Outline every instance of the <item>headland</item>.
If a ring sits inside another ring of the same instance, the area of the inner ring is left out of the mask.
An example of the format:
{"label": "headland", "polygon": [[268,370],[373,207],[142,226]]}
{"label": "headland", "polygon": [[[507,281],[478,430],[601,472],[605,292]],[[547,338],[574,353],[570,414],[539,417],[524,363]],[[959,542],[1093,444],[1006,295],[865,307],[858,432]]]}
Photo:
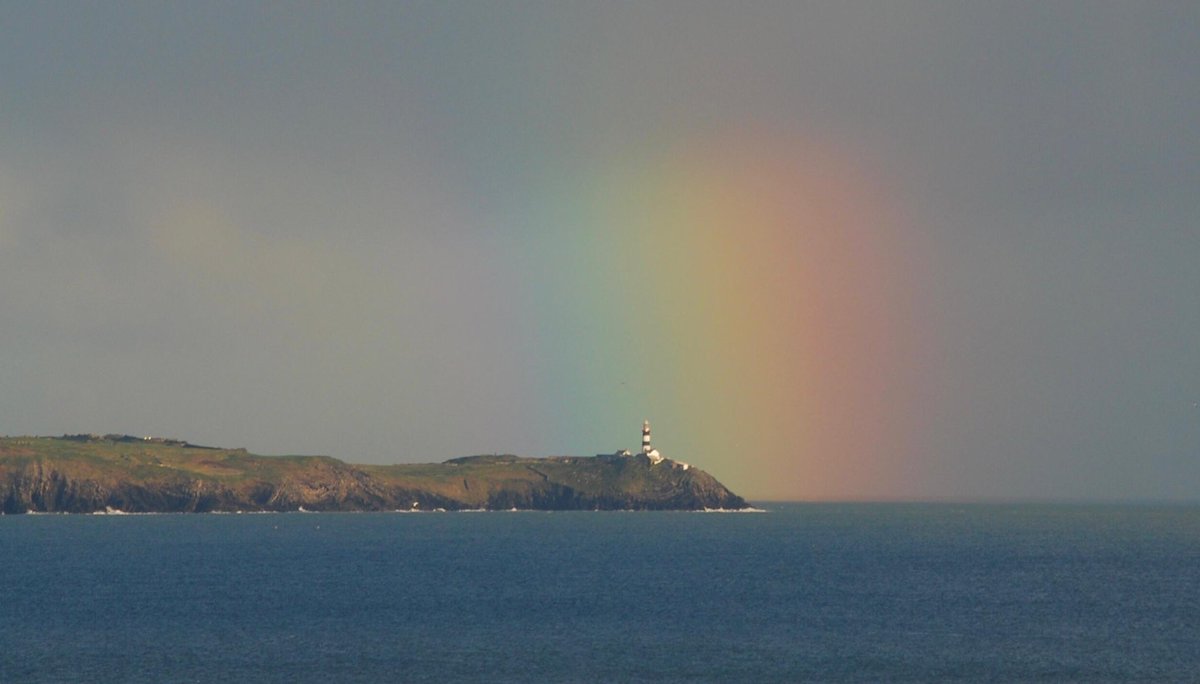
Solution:
{"label": "headland", "polygon": [[658,454],[620,452],[611,455],[532,458],[513,455],[485,455],[456,458],[440,463],[387,465],[355,465],[327,456],[264,456],[237,449],[206,447],[175,439],[90,434],[53,437],[0,437],[0,511],[6,514],[36,513],[155,512],[363,511],[508,510],[665,510],[746,509],[748,504],[706,472]]}

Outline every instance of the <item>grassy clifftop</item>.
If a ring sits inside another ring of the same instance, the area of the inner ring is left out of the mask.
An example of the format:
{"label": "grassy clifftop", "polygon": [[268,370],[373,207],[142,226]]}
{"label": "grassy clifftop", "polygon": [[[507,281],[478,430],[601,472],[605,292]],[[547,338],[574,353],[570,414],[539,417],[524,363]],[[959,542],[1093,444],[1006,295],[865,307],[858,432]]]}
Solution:
{"label": "grassy clifftop", "polygon": [[643,456],[552,457],[482,456],[453,459],[444,463],[381,466],[353,465],[325,456],[260,456],[238,449],[201,447],[177,440],[149,440],[121,435],[91,436],[79,435],[58,437],[0,437],[0,508],[4,513],[121,511],[146,512],[331,510],[590,509],[664,509],[745,508],[746,503],[705,472],[670,460],[655,464]]}

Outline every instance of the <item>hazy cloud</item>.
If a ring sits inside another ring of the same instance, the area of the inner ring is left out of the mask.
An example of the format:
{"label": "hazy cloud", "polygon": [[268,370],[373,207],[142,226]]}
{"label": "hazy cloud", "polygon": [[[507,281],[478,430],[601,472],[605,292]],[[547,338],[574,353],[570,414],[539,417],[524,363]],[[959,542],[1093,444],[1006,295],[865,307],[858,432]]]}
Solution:
{"label": "hazy cloud", "polygon": [[[610,264],[625,274],[624,244],[590,235],[588,201],[603,202],[605,173],[713,138],[764,130],[830,145],[851,166],[863,169],[904,214],[902,247],[914,322],[931,340],[912,358],[910,395],[928,421],[917,443],[854,455],[859,467],[918,473],[883,494],[902,496],[1194,497],[1200,422],[1192,404],[1200,397],[1200,268],[1195,189],[1200,178],[1198,10],[1188,4],[1083,2],[1045,4],[702,2],[573,5],[521,2],[492,4],[366,4],[344,7],[227,3],[176,6],[7,4],[0,17],[0,413],[0,432],[151,431],[266,451],[324,451],[355,459],[442,458],[480,450],[585,453],[636,413],[617,383],[602,385],[592,367],[647,357],[627,338],[592,335],[635,320],[614,297],[638,288],[569,283]],[[770,495],[805,493],[803,476],[757,473],[752,481],[779,481]],[[593,397],[598,415],[580,415],[580,397]]]}

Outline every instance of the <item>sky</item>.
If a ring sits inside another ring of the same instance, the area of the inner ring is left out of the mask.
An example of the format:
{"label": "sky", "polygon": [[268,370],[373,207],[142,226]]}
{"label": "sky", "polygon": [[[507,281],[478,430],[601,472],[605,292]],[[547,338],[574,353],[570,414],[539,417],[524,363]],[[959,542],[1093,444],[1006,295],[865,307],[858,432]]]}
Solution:
{"label": "sky", "polygon": [[1196,3],[686,2],[0,3],[0,434],[97,433],[167,436],[268,454],[328,454],[356,463],[430,462],[470,454],[587,455],[637,447],[645,418],[663,455],[704,468],[741,495],[758,500],[1197,500],[1200,470],[1200,8]]}

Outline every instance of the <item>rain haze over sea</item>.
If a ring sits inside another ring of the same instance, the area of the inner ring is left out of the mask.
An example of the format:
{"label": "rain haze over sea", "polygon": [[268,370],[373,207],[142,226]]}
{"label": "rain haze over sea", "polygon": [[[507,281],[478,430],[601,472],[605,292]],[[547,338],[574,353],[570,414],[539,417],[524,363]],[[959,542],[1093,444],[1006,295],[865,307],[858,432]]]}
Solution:
{"label": "rain haze over sea", "polygon": [[473,454],[588,455],[637,446],[636,426],[649,417],[662,453],[708,470],[744,497],[781,500],[976,499],[1194,500],[1200,473],[1200,293],[1199,137],[1200,5],[1189,3],[706,2],[2,3],[0,19],[0,434],[152,434],[267,454],[324,454],[363,463],[426,462]]}

